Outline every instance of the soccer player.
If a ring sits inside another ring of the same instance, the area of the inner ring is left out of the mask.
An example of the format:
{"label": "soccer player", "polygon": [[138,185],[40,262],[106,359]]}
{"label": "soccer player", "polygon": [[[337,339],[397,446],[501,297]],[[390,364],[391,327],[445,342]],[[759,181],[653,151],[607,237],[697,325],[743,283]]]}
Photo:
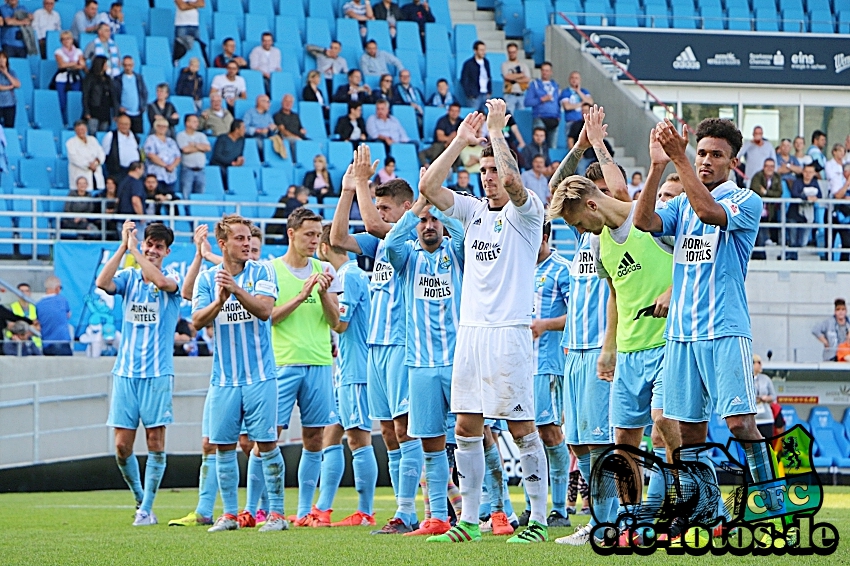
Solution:
{"label": "soccer player", "polygon": [[222,264],[199,274],[193,296],[193,324],[198,331],[211,324],[215,325],[215,346],[209,398],[209,442],[216,446],[216,471],[224,507],[223,512],[209,532],[239,529],[236,515],[238,510],[237,491],[239,473],[235,450],[243,419],[250,440],[257,443],[263,465],[263,471],[270,502],[270,515],[261,531],[285,530],[289,526],[283,516],[283,458],[276,444],[277,394],[271,338],[271,317],[277,290],[275,274],[268,265],[250,260],[251,246],[251,222],[236,215],[226,215],[216,224],[215,235],[223,257]]}
{"label": "soccer player", "polygon": [[[450,529],[447,494],[449,466],[446,450],[446,421],[450,402],[452,371],[464,265],[463,232],[459,222],[453,219],[442,222],[443,215],[436,210],[432,213],[430,204],[421,195],[414,205],[392,228],[385,238],[387,257],[403,290],[407,312],[406,352],[405,363],[408,367],[410,408],[408,435],[421,439],[424,452],[431,518],[422,522],[419,528],[405,535],[441,535]],[[412,230],[416,230],[419,239],[414,242],[408,238]],[[451,232],[452,238],[444,236],[444,226]]]}
{"label": "soccer player", "polygon": [[339,336],[339,348],[335,389],[339,424],[325,428],[320,491],[316,507],[320,514],[329,513],[344,470],[344,456],[340,442],[344,430],[349,448],[352,452],[355,489],[358,494],[358,504],[356,512],[331,526],[375,526],[373,506],[378,473],[377,463],[371,441],[372,422],[369,417],[366,372],[368,352],[367,341],[371,303],[368,275],[357,266],[356,260],[350,260],[346,251],[330,244],[331,225],[323,226],[318,255],[320,259],[331,264],[335,270],[342,290],[339,294],[339,321],[333,329]]}
{"label": "soccer player", "polygon": [[483,431],[485,418],[505,419],[519,449],[524,481],[531,501],[531,512],[528,528],[508,539],[508,543],[534,543],[548,540],[546,513],[548,489],[548,469],[544,448],[534,423],[532,310],[534,293],[534,271],[544,220],[543,204],[535,194],[523,187],[515,157],[511,152],[502,132],[507,122],[505,101],[498,99],[487,100],[487,126],[492,138],[480,157],[481,179],[486,198],[480,199],[456,193],[441,186],[455,160],[466,146],[483,143],[478,133],[486,117],[477,112],[468,115],[459,127],[457,135],[421,178],[420,187],[422,194],[439,209],[462,222],[466,233],[464,244],[466,263],[456,350],[452,377],[451,410],[457,414],[456,435],[458,446],[456,458],[463,504],[461,520],[446,533],[427,538],[433,542],[461,542],[481,540],[478,515],[485,465]]}
{"label": "soccer player", "polygon": [[[350,178],[343,186],[332,224],[331,244],[345,250],[373,258],[374,265],[370,287],[372,294],[369,338],[369,359],[367,367],[367,384],[370,418],[381,421],[381,430],[388,452],[390,476],[397,502],[397,511],[384,527],[372,534],[404,534],[418,528],[415,504],[418,481],[424,462],[422,442],[408,435],[409,389],[408,370],[405,365],[406,309],[403,290],[388,259],[383,238],[413,204],[413,189],[403,179],[394,179],[375,188],[376,202],[372,202],[369,183],[377,168],[377,161],[368,168],[364,166],[355,168],[353,186]],[[348,217],[355,193],[367,233],[350,235]],[[360,145],[354,158],[367,163],[371,158],[368,146]]]}
{"label": "soccer player", "polygon": [[[673,258],[673,291],[665,336],[667,340],[663,380],[665,389],[677,394],[664,396],[664,416],[680,422],[681,443],[688,444],[705,441],[708,419],[712,410],[723,418],[734,437],[742,440],[750,470],[755,482],[763,485],[766,508],[772,512],[780,511],[784,504],[770,484],[774,479],[767,444],[745,442],[762,438],[755,423],[756,408],[752,364],[750,321],[744,282],[762,211],[762,199],[752,191],[738,187],[727,179],[738,161],[736,157],[742,144],[742,135],[731,121],[720,119],[705,119],[696,129],[696,163],[690,164],[686,155],[689,129],[685,125],[681,136],[669,120],[658,124],[650,134],[651,167],[648,176],[658,179],[667,163],[672,160],[685,192],[667,202],[664,208],[655,209],[653,196],[646,190],[639,199],[634,214],[634,224],[639,230],[676,237]],[[679,447],[668,442],[668,452]],[[701,455],[700,460],[711,466],[709,459]]]}
{"label": "soccer player", "polygon": [[[115,429],[116,459],[121,473],[134,495],[137,505],[134,526],[157,525],[157,517],[151,510],[166,465],[165,442],[165,426],[173,422],[172,405],[174,331],[179,317],[180,295],[180,277],[173,271],[163,272],[161,263],[169,253],[174,233],[161,223],[151,223],[146,229],[140,250],[135,223],[128,220],[122,225],[122,242],[97,276],[96,286],[111,295],[121,295],[123,302],[123,339],[113,370],[113,386],[108,422]],[[139,464],[132,450],[140,420],[145,429],[148,451],[143,490],[139,473]],[[118,270],[128,250],[138,266]]]}

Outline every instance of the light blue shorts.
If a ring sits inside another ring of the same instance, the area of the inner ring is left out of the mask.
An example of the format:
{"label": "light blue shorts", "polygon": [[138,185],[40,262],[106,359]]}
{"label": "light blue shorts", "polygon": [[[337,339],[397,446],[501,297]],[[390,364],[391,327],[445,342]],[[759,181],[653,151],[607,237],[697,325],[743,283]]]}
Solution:
{"label": "light blue shorts", "polygon": [[207,395],[209,402],[209,422],[208,427],[210,444],[232,444],[237,442],[243,425],[250,440],[257,442],[273,442],[277,440],[277,380],[267,379],[267,380],[237,387],[211,385]]}
{"label": "light blue shorts", "polygon": [[618,353],[612,391],[611,414],[611,423],[615,428],[632,429],[642,428],[652,424],[651,409],[663,409],[663,373],[665,353],[665,346],[633,352]]}
{"label": "light blue shorts", "polygon": [[489,426],[493,432],[508,431],[508,427],[506,419],[485,419],[484,424],[485,426]]}
{"label": "light blue shorts", "polygon": [[445,426],[446,442],[448,444],[457,445],[455,430],[456,422],[456,414],[449,412],[446,416]]}
{"label": "light blue shorts", "polygon": [[337,388],[336,392],[338,400],[338,410],[340,423],[344,430],[359,429],[367,431],[372,431],[372,422],[369,417],[368,406],[368,395],[367,384],[356,384],[342,385]]}
{"label": "light blue shorts", "polygon": [[724,337],[715,339],[692,342],[667,341],[664,379],[666,391],[676,393],[665,396],[663,407],[665,417],[686,422],[703,422],[708,420],[712,410],[723,418],[735,415],[756,413],[754,382],[752,370],[752,359],[751,340],[745,337]]}
{"label": "light blue shorts", "polygon": [[370,345],[367,364],[367,384],[370,416],[372,420],[388,421],[405,414],[409,413],[409,388],[408,369],[404,362],[405,358],[405,345]]}
{"label": "light blue shorts", "polygon": [[564,414],[566,443],[572,445],[601,444],[609,444],[614,441],[609,417],[612,383],[597,378],[597,362],[601,349],[590,349],[588,350],[572,350],[567,353],[565,363],[564,394]]}
{"label": "light blue shorts", "polygon": [[452,366],[430,368],[408,367],[409,379],[410,406],[408,428],[408,434],[413,437],[424,438],[432,438],[443,436],[445,432],[450,403],[452,372]]}
{"label": "light blue shorts", "polygon": [[136,430],[140,422],[147,429],[168,425],[173,422],[172,396],[173,376],[165,376],[146,378],[131,378],[113,375],[112,394],[107,426]]}
{"label": "light blue shorts", "polygon": [[300,411],[301,425],[305,427],[320,427],[337,424],[338,420],[334,397],[332,366],[318,366],[293,365],[277,367],[278,404],[277,409],[278,420],[277,425],[287,429],[296,400]]}
{"label": "light blue shorts", "polygon": [[562,424],[563,412],[563,389],[564,377],[552,374],[539,374],[534,376],[535,425],[539,426],[552,424],[560,426]]}

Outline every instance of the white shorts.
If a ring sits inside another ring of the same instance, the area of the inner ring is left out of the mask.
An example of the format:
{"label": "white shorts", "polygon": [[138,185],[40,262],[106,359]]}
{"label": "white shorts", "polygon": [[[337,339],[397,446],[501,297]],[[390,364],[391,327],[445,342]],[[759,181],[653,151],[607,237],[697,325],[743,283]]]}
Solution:
{"label": "white shorts", "polygon": [[525,421],[535,421],[534,396],[534,381],[533,340],[530,328],[526,326],[488,327],[458,326],[451,390],[451,412],[481,414],[486,418]]}

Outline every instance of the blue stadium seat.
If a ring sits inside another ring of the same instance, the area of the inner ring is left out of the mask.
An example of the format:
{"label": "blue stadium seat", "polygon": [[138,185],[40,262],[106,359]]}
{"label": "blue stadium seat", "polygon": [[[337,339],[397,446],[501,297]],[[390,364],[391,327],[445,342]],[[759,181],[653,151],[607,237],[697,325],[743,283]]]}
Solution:
{"label": "blue stadium seat", "polygon": [[752,0],[751,4],[754,11],[762,10],[763,9],[772,10],[776,11],[777,5],[775,0]]}
{"label": "blue stadium seat", "polygon": [[475,25],[471,24],[457,24],[454,29],[453,41],[454,49],[454,53],[459,54],[468,53],[471,49],[472,45],[478,40],[477,29]]}
{"label": "blue stadium seat", "polygon": [[[263,15],[272,20],[275,16],[275,10],[273,0],[249,0],[247,14],[258,15]],[[289,9],[288,5],[286,9]]]}
{"label": "blue stadium seat", "polygon": [[529,0],[525,2],[524,13],[524,24],[523,45],[526,56],[533,57],[536,65],[541,64],[545,58],[545,54],[543,48],[543,43],[545,32],[545,28],[548,22],[547,8],[547,4],[540,0]]}
{"label": "blue stadium seat", "polygon": [[425,60],[424,56],[421,53],[414,49],[405,48],[396,49],[396,55],[401,61],[406,69],[411,71],[411,80],[414,81],[418,80],[421,84],[422,83]]}
{"label": "blue stadium seat", "polygon": [[[223,179],[222,181],[221,170],[218,166],[205,166],[205,190],[204,194],[214,198],[222,198],[224,194]],[[188,196],[191,200],[191,195]]]}
{"label": "blue stadium seat", "polygon": [[159,36],[149,36],[145,42],[145,58],[144,63],[158,65],[162,66],[163,62],[168,62],[172,60],[172,53],[171,44],[168,38]]}
{"label": "blue stadium seat", "polygon": [[392,52],[393,50],[388,24],[386,20],[371,20],[367,22],[367,39],[371,39],[375,40],[379,49],[388,52]]}
{"label": "blue stadium seat", "polygon": [[259,147],[262,140],[254,139],[256,138],[247,138],[245,141],[243,153],[244,161],[244,167],[249,168],[257,168],[262,167],[262,163],[259,152]]}
{"label": "blue stadium seat", "polygon": [[273,195],[276,199],[285,193],[288,187],[294,183],[293,175],[294,169],[291,165],[287,168],[264,168],[260,171],[261,177],[262,189],[263,195]]}
{"label": "blue stadium seat", "polygon": [[45,60],[39,60],[39,68],[37,77],[36,86],[39,88],[47,89],[53,77],[57,70],[57,64],[55,58],[51,57]]}
{"label": "blue stadium seat", "polygon": [[[166,67],[157,65],[142,65],[141,75],[144,77],[145,83],[148,87],[148,103],[152,102],[156,100],[156,90],[155,86],[163,82],[169,82],[169,79],[172,75],[170,66]],[[208,81],[206,84],[210,84]]]}
{"label": "blue stadium seat", "polygon": [[817,449],[817,457],[824,458],[831,458],[838,467],[850,467],[850,445],[844,435],[843,427],[835,421],[829,409],[824,406],[817,406],[811,409],[808,421]]}
{"label": "blue stadium seat", "polygon": [[180,120],[177,128],[178,132],[183,130],[183,120],[186,115],[192,114],[196,114],[197,112],[194,101],[190,96],[171,96],[169,100],[171,101],[180,117]]}
{"label": "blue stadium seat", "polygon": [[686,5],[674,3],[672,7],[672,27],[680,29],[697,29],[697,24],[696,13],[692,5],[689,1]]}
{"label": "blue stadium seat", "polygon": [[745,31],[751,31],[751,24],[750,22],[752,15],[749,9],[746,5],[734,4],[730,4],[727,11],[728,23],[728,30]]}
{"label": "blue stadium seat", "polygon": [[[54,186],[54,176],[55,158],[43,157],[38,157],[30,159],[23,159],[19,161],[19,174],[21,185],[26,188],[37,189],[44,194]],[[68,172],[63,172],[66,176]]]}
{"label": "blue stadium seat", "polygon": [[754,21],[756,31],[773,32],[779,32],[779,18],[775,9],[763,8],[756,8]]}
{"label": "blue stadium seat", "polygon": [[789,405],[786,405],[782,407],[781,413],[786,423],[786,430],[797,424],[802,425],[806,430],[810,430],[808,423],[802,420],[793,406]]}
{"label": "blue stadium seat", "polygon": [[[615,25],[619,27],[639,27],[640,22],[639,21],[640,12],[631,5],[619,2],[615,4]],[[641,16],[640,20],[644,20]]]}
{"label": "blue stadium seat", "polygon": [[[323,205],[322,214],[325,219],[329,221],[333,220],[334,212],[339,200],[339,197],[325,197],[323,200]],[[334,183],[337,187],[341,186],[341,183]]]}
{"label": "blue stadium seat", "polygon": [[264,140],[263,144],[263,148],[265,160],[265,169],[271,168],[291,182],[293,167],[293,161],[291,151],[287,151],[287,158],[285,159],[275,152],[272,144],[270,140]]}
{"label": "blue stadium seat", "polygon": [[[244,22],[242,16],[235,14],[231,14],[219,12],[214,15],[213,22],[213,41],[219,44],[229,37],[240,40],[244,39],[240,30]],[[237,53],[241,52],[237,49]]]}
{"label": "blue stadium seat", "polygon": [[336,124],[340,117],[346,116],[348,112],[348,108],[347,103],[331,103],[330,107],[329,120],[330,125],[332,131],[336,126]]}
{"label": "blue stadium seat", "polygon": [[[329,23],[334,22],[337,15],[334,11],[333,7],[328,0],[309,0],[307,6],[307,12],[310,18],[319,19],[323,19]],[[342,15],[340,10],[339,14]]]}
{"label": "blue stadium seat", "polygon": [[428,143],[431,143],[434,139],[434,133],[438,120],[447,114],[447,110],[443,108],[430,106],[426,106],[424,109],[423,124],[423,140]]}
{"label": "blue stadium seat", "polygon": [[396,166],[398,170],[415,172],[413,178],[418,179],[419,163],[416,147],[411,144],[394,144],[392,148],[392,155],[396,160]]}
{"label": "blue stadium seat", "polygon": [[216,2],[217,12],[229,15],[240,15],[244,14],[244,6],[241,0],[225,0]]}
{"label": "blue stadium seat", "polygon": [[82,101],[82,92],[67,92],[67,109],[66,107],[67,121],[69,126],[73,124],[73,122],[81,118],[83,112]]}
{"label": "blue stadium seat", "polygon": [[829,0],[805,0],[807,10],[810,12],[830,12],[831,10],[830,4]]}
{"label": "blue stadium seat", "polygon": [[59,100],[56,91],[50,90],[35,90],[33,94],[33,119],[34,127],[50,131],[51,136],[64,128],[64,124],[59,107]]}
{"label": "blue stadium seat", "polygon": [[566,25],[567,23],[561,15],[561,13],[578,25],[579,24],[583,23],[583,7],[580,0],[556,0],[554,4],[554,11],[555,15],[554,20],[556,25]]}
{"label": "blue stadium seat", "polygon": [[242,194],[225,194],[223,200],[234,203],[226,206],[226,213],[232,211],[242,216],[253,220],[259,218],[258,209],[256,205],[257,194],[252,195]]}
{"label": "blue stadium seat", "polygon": [[[430,55],[440,53],[451,53],[451,44],[449,40],[448,28],[443,24],[439,23],[426,23],[425,28],[425,39],[426,49],[430,59]],[[467,53],[471,52],[472,46],[471,44],[462,52]]]}
{"label": "blue stadium seat", "polygon": [[297,37],[298,41],[303,41],[306,30],[306,18],[302,11],[299,18],[297,14],[298,10],[291,10],[292,6],[288,6],[286,15],[280,15],[275,17],[275,35],[276,41],[280,41],[285,37]]}
{"label": "blue stadium seat", "polygon": [[272,24],[273,20],[264,14],[247,13],[245,16],[245,35],[246,41],[249,40],[261,41],[262,35],[264,33],[273,33],[274,29]]}
{"label": "blue stadium seat", "polygon": [[244,79],[246,83],[248,101],[249,100],[253,102],[258,95],[265,94],[265,89],[263,76],[261,72],[247,69],[239,71],[239,73]]}
{"label": "blue stadium seat", "polygon": [[702,24],[702,29],[711,30],[724,30],[724,18],[722,8],[718,6],[710,5],[712,6],[704,6],[701,8]]}
{"label": "blue stadium seat", "polygon": [[418,143],[420,140],[420,135],[418,129],[416,113],[413,107],[404,105],[397,104],[392,106],[392,113],[399,121],[411,140]]}
{"label": "blue stadium seat", "polygon": [[648,4],[645,9],[646,19],[645,27],[664,28],[669,28],[669,13],[666,6],[660,6],[656,4]]}
{"label": "blue stadium seat", "polygon": [[20,139],[17,131],[11,128],[4,128],[4,132],[6,139],[6,157],[10,160],[14,159],[16,160],[23,157],[23,153]]}
{"label": "blue stadium seat", "polygon": [[[335,169],[340,170],[344,173],[348,166],[352,162],[353,148],[351,143],[347,141],[330,141],[328,147],[328,163],[329,169]],[[339,187],[339,185],[334,186]]]}
{"label": "blue stadium seat", "polygon": [[303,101],[299,103],[299,114],[303,125],[305,125],[305,130],[309,126],[309,130],[311,139],[320,140],[327,140],[328,136],[324,126],[324,117],[322,108],[318,102],[305,102]]}
{"label": "blue stadium seat", "polygon": [[501,2],[497,3],[494,14],[498,27],[504,30],[507,38],[521,38],[523,32],[524,18],[524,10],[521,0],[504,0]]}
{"label": "blue stadium seat", "polygon": [[814,10],[810,12],[810,31],[813,33],[825,33],[830,34],[835,32],[834,25],[834,20],[830,11],[828,10],[822,10]]}
{"label": "blue stadium seat", "polygon": [[312,161],[315,156],[319,154],[325,154],[325,144],[316,140],[298,140],[296,143],[296,151],[297,163],[300,165],[312,168]]}
{"label": "blue stadium seat", "polygon": [[57,156],[56,147],[56,143],[53,131],[46,129],[41,129],[37,130],[31,129],[26,132],[26,138],[27,156],[53,159],[55,160]]}
{"label": "blue stadium seat", "polygon": [[399,21],[396,28],[397,32],[396,41],[397,39],[397,47],[401,48],[414,50],[421,54],[423,53],[419,29],[418,24],[414,22]]}
{"label": "blue stadium seat", "polygon": [[[366,142],[370,149],[371,157],[373,161],[378,159],[381,164],[385,162],[386,156],[386,148],[382,142]],[[417,171],[418,174],[418,168]]]}
{"label": "blue stadium seat", "polygon": [[431,0],[429,3],[430,8],[435,18],[436,22],[443,23],[450,28],[452,27],[452,22],[448,2],[448,0]]}
{"label": "blue stadium seat", "polygon": [[[203,217],[216,220],[220,219],[222,215],[222,207],[214,204],[205,204],[205,202],[214,201],[219,201],[223,200],[223,196],[204,193],[202,194],[189,194],[189,200],[191,201],[190,210],[190,214],[193,216]],[[207,176],[209,177],[210,173],[220,175],[220,168],[210,168],[216,171],[210,171]]]}
{"label": "blue stadium seat", "polygon": [[142,61],[138,42],[136,36],[125,34],[118,34],[113,36],[113,37],[122,59],[126,56],[132,57],[136,65],[140,65]]}
{"label": "blue stadium seat", "polygon": [[[77,3],[56,2],[54,9],[60,16],[63,27],[62,29],[69,29],[76,13],[82,7],[77,5]],[[40,3],[37,7],[41,7]],[[52,49],[49,53],[53,53]]]}
{"label": "blue stadium seat", "polygon": [[316,45],[324,47],[329,46],[332,36],[328,20],[312,17],[308,17],[306,20],[306,42],[309,44]]}
{"label": "blue stadium seat", "polygon": [[272,74],[271,79],[271,90],[272,110],[277,111],[280,105],[282,97],[286,94],[290,94],[297,98],[300,96],[300,88],[297,87],[296,82],[292,74],[288,72],[277,72]]}
{"label": "blue stadium seat", "polygon": [[168,38],[169,42],[173,42],[174,36],[174,10],[163,8],[151,8],[149,14],[148,35],[153,36],[162,36]]}
{"label": "blue stadium seat", "polygon": [[9,68],[19,80],[21,84],[21,88],[17,91],[16,95],[18,99],[23,99],[26,105],[31,101],[34,89],[33,73],[28,60],[20,58],[9,58],[8,64]]}
{"label": "blue stadium seat", "polygon": [[807,17],[801,8],[793,7],[783,8],[782,15],[782,30],[786,32],[803,33],[807,30]]}
{"label": "blue stadium seat", "polygon": [[[64,200],[50,200],[42,203],[46,212],[56,213],[64,211]],[[48,196],[53,197],[60,197],[64,199],[68,196],[68,190],[61,188],[54,188],[49,190]]]}
{"label": "blue stadium seat", "polygon": [[245,167],[229,167],[227,171],[228,181],[228,193],[242,197],[246,200],[255,200],[258,192],[257,181],[253,169]]}
{"label": "blue stadium seat", "polygon": [[60,157],[67,159],[67,155],[66,142],[77,134],[72,130],[64,130],[60,132],[59,141],[59,145]]}

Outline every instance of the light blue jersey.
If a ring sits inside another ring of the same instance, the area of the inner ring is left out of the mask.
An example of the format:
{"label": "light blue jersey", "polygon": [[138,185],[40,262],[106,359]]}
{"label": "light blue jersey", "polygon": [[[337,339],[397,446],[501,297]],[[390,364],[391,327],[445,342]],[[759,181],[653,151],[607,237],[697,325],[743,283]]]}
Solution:
{"label": "light blue jersey", "polygon": [[754,245],[763,208],[761,198],[751,190],[739,188],[732,182],[726,182],[712,190],[713,199],[726,211],[727,224],[725,228],[704,224],[697,216],[684,193],[668,201],[666,207],[656,210],[663,223],[662,235],[675,236],[673,275],[673,289],[665,337],[669,340],[687,342],[734,336],[751,338],[750,323],[745,285],[748,261]]}
{"label": "light blue jersey", "polygon": [[437,213],[435,216],[444,221],[453,238],[444,237],[438,249],[430,253],[423,249],[419,241],[410,241],[407,236],[421,220],[409,210],[386,236],[385,245],[387,257],[395,272],[405,296],[407,333],[405,364],[411,367],[445,367],[453,364],[462,285],[464,252],[463,247],[463,232],[459,222]]}
{"label": "light blue jersey", "polygon": [[367,274],[357,266],[357,261],[351,260],[344,264],[337,273],[343,289],[339,297],[340,321],[348,323],[347,330],[339,335],[339,354],[337,368],[339,385],[365,384],[368,349],[366,343],[369,327],[369,317],[371,301]]}
{"label": "light blue jersey", "polygon": [[[532,313],[533,319],[548,319],[557,318],[565,315],[568,307],[570,287],[569,274],[570,262],[558,254],[556,250],[552,249],[550,255],[536,266],[535,277],[535,299]],[[536,375],[544,375],[548,374],[563,375],[565,359],[564,351],[561,345],[563,331],[547,331],[534,341],[534,353],[536,368]]]}
{"label": "light blue jersey", "polygon": [[597,276],[596,264],[592,251],[589,232],[579,235],[577,230],[573,229],[579,244],[577,250],[570,266],[569,279],[570,297],[567,313],[567,321],[561,345],[569,350],[578,350],[602,348],[607,320],[607,304],[609,293],[608,285]]}
{"label": "light blue jersey", "polygon": [[[211,383],[220,387],[249,385],[259,382],[276,379],[275,361],[271,341],[271,318],[263,321],[249,313],[232,294],[214,320],[215,344]],[[254,295],[277,298],[276,275],[268,264],[249,260],[240,274],[234,276],[237,285]],[[218,287],[215,281],[215,274],[224,268],[220,265],[199,274],[193,296],[192,313],[201,310],[217,300]]]}
{"label": "light blue jersey", "polygon": [[123,296],[123,319],[121,344],[113,370],[114,375],[131,378],[147,378],[174,375],[173,363],[174,335],[178,320],[181,300],[180,293],[180,276],[173,270],[163,272],[166,277],[177,282],[177,289],[172,292],[163,292],[152,283],[144,281],[140,268],[126,268],[117,272],[113,278],[116,289],[114,294]]}
{"label": "light blue jersey", "polygon": [[384,241],[367,233],[360,233],[353,236],[361,249],[361,255],[373,258],[374,262],[370,287],[372,294],[370,317],[370,326],[367,343],[371,345],[405,345],[405,310],[404,297],[395,274],[395,270],[387,259]]}

